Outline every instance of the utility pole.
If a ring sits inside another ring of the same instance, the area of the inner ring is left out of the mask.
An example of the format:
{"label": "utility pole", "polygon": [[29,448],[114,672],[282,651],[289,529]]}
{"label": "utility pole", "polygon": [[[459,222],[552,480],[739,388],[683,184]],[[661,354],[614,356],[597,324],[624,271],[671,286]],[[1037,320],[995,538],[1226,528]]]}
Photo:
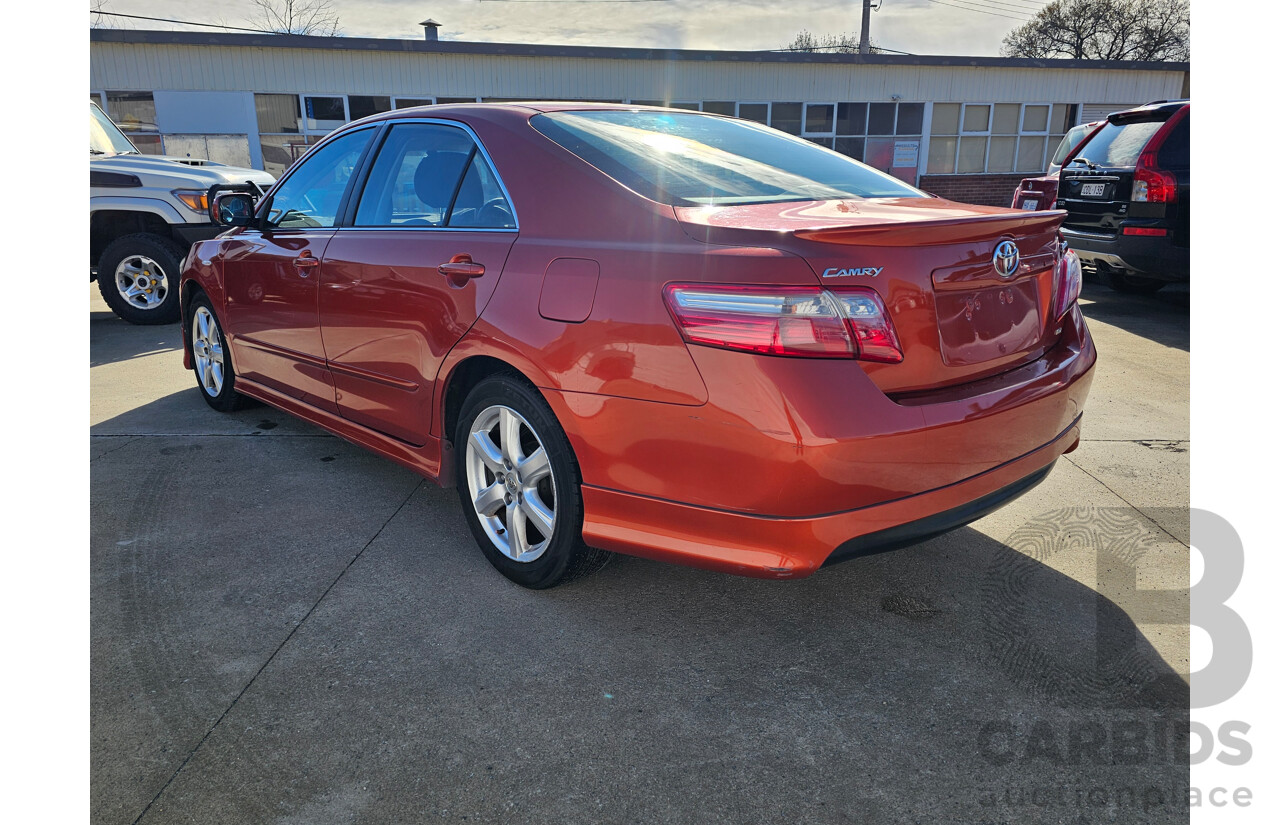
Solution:
{"label": "utility pole", "polygon": [[869,54],[870,45],[869,42],[869,27],[871,8],[871,0],[863,0],[861,34],[859,52],[862,56]]}

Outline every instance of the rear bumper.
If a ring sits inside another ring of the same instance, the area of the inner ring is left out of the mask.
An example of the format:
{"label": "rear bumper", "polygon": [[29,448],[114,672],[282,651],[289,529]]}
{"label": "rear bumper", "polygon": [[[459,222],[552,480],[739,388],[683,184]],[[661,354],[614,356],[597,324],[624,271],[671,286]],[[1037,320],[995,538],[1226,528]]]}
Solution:
{"label": "rear bumper", "polygon": [[582,489],[587,516],[583,530],[584,541],[593,546],[642,557],[753,577],[779,579],[807,577],[822,566],[904,547],[960,527],[1004,505],[1031,489],[1047,476],[1057,458],[1077,446],[1080,438],[1079,418],[1053,440],[1033,452],[967,480],[918,495],[865,508],[810,518],[772,518],[703,508],[584,485]]}
{"label": "rear bumper", "polygon": [[1038,360],[1000,375],[924,395],[890,400],[851,362],[767,358],[701,348],[694,354],[711,399],[701,407],[677,406],[580,393],[544,392],[574,447],[583,476],[584,540],[604,549],[746,575],[780,578],[806,576],[830,560],[913,542],[973,519],[1030,487],[1016,484],[1048,468],[1079,441],[1081,416],[1097,355],[1078,309],[1071,312],[1058,345]]}
{"label": "rear bumper", "polygon": [[1133,271],[1147,277],[1171,281],[1183,281],[1189,278],[1189,248],[1175,246],[1170,236],[1156,237],[1123,235],[1107,236],[1081,232],[1064,227],[1061,231],[1069,247],[1076,251],[1084,265],[1092,267],[1103,266],[1112,269]]}

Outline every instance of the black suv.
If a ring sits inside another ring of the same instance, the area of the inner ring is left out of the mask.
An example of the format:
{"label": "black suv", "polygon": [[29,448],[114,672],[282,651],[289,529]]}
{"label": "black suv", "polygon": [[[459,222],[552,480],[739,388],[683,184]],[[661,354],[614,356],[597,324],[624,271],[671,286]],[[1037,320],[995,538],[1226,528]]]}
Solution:
{"label": "black suv", "polygon": [[1077,252],[1085,269],[1094,271],[1114,289],[1126,292],[1154,292],[1170,282],[1189,281],[1190,211],[1189,207],[1190,103],[1183,100],[1158,102],[1112,114],[1068,158],[1060,173],[1057,207],[1068,212],[1062,230],[1069,246]]}

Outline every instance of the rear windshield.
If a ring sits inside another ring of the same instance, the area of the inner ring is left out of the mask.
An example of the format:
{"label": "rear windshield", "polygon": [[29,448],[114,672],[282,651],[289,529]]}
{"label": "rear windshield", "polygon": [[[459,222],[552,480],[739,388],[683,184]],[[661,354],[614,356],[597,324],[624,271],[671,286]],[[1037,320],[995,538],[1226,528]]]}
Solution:
{"label": "rear windshield", "polygon": [[1088,141],[1077,156],[1100,166],[1113,167],[1129,167],[1136,166],[1139,155],[1147,142],[1164,123],[1164,119],[1150,121],[1127,122],[1119,124],[1107,122],[1093,138]]}
{"label": "rear windshield", "polygon": [[691,113],[607,110],[603,111],[544,113],[530,120],[540,132],[642,196],[661,203],[676,206],[704,206],[854,198],[927,197],[924,193],[890,176],[837,153],[751,122]]}

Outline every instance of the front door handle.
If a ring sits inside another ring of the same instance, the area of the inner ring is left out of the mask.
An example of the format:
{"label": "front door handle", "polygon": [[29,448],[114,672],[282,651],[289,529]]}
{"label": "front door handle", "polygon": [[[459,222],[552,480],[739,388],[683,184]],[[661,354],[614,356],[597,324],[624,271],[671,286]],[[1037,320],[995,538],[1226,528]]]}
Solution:
{"label": "front door handle", "polygon": [[450,261],[439,265],[436,270],[447,279],[452,286],[461,287],[465,285],[468,280],[482,276],[485,271],[484,265],[473,261],[469,254],[459,254],[452,257]]}
{"label": "front door handle", "polygon": [[313,255],[310,251],[304,250],[293,262],[301,277],[308,277],[311,272],[308,271],[320,265],[320,260]]}

